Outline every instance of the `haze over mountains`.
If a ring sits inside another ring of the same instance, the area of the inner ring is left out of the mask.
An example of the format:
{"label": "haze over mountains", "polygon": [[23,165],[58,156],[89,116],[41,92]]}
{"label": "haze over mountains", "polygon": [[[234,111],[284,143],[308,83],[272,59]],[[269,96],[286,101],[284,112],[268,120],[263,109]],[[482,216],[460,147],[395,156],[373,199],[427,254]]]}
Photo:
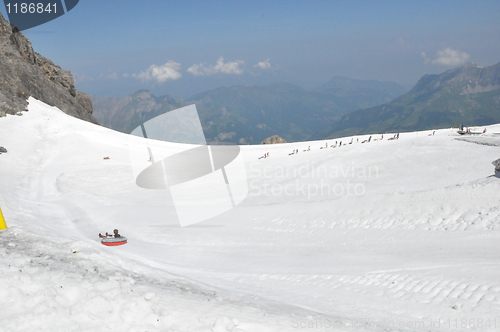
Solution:
{"label": "haze over mountains", "polygon": [[460,67],[452,69],[438,75],[424,75],[410,91],[388,103],[366,109],[359,110],[343,116],[339,121],[313,135],[314,139],[332,138],[360,134],[368,134],[390,132],[400,132],[431,129],[445,128],[462,124],[470,126],[479,125],[486,125],[500,122],[500,63],[485,68],[471,62]]}
{"label": "haze over mountains", "polygon": [[289,83],[277,83],[264,86],[241,86],[225,87],[200,93],[186,100],[174,99],[168,96],[157,97],[147,91],[140,91],[126,98],[107,98],[93,97],[95,115],[104,126],[128,133],[143,122],[167,111],[192,103],[196,104],[207,139],[212,143],[256,144],[273,135],[279,135],[289,142],[321,139],[355,135],[446,128],[463,124],[470,126],[500,123],[500,63],[485,68],[470,62],[440,74],[423,76],[410,91],[401,95],[405,91],[402,86],[389,82],[366,81],[337,77],[313,90],[307,90]]}
{"label": "haze over mountains", "polygon": [[312,134],[333,123],[345,114],[364,107],[374,106],[392,100],[406,90],[403,86],[390,82],[367,81],[357,80],[341,77],[335,77],[330,81],[311,91],[289,83],[277,83],[264,86],[257,85],[225,87],[203,92],[185,100],[175,99],[168,96],[155,97],[150,91],[142,90],[123,98],[105,98],[93,96],[94,114],[102,125],[123,132],[130,132],[141,123],[170,110],[189,104],[196,104],[207,140],[212,143],[257,144],[267,137],[277,134],[289,141],[308,140]]}

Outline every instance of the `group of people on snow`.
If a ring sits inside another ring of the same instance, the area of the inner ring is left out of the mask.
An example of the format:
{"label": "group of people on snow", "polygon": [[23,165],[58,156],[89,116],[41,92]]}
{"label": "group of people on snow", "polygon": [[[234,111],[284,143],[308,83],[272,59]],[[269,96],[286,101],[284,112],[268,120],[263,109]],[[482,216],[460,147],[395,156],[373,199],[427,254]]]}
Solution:
{"label": "group of people on snow", "polygon": [[266,153],[262,156],[258,159],[264,159],[269,157],[269,152]]}
{"label": "group of people on snow", "polygon": [[[341,141],[335,141],[335,144],[330,146],[330,147],[334,148],[338,147],[342,147],[343,142]],[[372,135],[371,135],[366,139],[361,142],[362,143],[368,143],[372,141]],[[399,139],[399,132],[392,137],[387,140],[395,140]],[[299,150],[300,149],[295,149],[290,153],[287,155],[293,155],[298,154]],[[270,157],[269,156],[269,151],[262,156],[257,159],[262,159]],[[328,147],[328,141],[326,141],[324,147],[320,147],[320,149],[327,149]],[[374,139],[374,141],[382,140],[385,138],[384,137],[383,133],[379,139]],[[348,143],[349,145],[354,143],[354,137],[352,137],[350,142]],[[304,152],[312,150],[310,146],[309,145],[306,151],[305,149]],[[357,137],[355,142],[359,143],[359,137]],[[431,134],[434,135],[435,131]],[[347,145],[347,142],[346,144],[343,145]]]}

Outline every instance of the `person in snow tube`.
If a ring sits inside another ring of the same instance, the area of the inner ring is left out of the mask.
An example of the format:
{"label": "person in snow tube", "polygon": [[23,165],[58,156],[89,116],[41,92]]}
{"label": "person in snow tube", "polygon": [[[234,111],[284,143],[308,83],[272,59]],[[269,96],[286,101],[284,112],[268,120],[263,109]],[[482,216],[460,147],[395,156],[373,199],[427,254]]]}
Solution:
{"label": "person in snow tube", "polygon": [[118,238],[122,236],[120,235],[118,230],[116,229],[114,229],[113,233],[115,234],[111,235],[106,232],[106,234],[104,235],[103,236],[100,232],[98,237],[103,238],[113,237]]}

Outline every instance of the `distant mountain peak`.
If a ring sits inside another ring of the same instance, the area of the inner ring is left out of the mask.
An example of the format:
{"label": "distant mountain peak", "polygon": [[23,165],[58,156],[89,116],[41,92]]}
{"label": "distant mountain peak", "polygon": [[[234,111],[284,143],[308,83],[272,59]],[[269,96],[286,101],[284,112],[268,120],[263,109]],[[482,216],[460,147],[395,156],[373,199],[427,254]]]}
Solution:
{"label": "distant mountain peak", "polygon": [[500,122],[500,63],[487,67],[483,67],[473,63],[469,63],[446,71],[440,74],[424,75],[409,92],[386,104],[353,112],[342,117],[339,122],[316,133],[314,138],[338,137],[356,134],[367,134],[444,128],[462,124],[475,125],[486,125]]}
{"label": "distant mountain peak", "polygon": [[142,89],[135,92],[131,95],[131,97],[141,99],[148,99],[154,97],[154,95],[152,91],[146,89]]}

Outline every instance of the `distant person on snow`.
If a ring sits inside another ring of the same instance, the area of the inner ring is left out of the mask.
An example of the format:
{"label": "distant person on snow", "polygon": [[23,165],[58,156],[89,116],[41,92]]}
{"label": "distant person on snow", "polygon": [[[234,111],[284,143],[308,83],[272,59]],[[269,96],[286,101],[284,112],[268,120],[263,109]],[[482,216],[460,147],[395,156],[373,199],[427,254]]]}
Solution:
{"label": "distant person on snow", "polygon": [[121,235],[119,233],[117,229],[114,229],[113,233],[114,231],[114,237],[117,238],[121,237]]}

